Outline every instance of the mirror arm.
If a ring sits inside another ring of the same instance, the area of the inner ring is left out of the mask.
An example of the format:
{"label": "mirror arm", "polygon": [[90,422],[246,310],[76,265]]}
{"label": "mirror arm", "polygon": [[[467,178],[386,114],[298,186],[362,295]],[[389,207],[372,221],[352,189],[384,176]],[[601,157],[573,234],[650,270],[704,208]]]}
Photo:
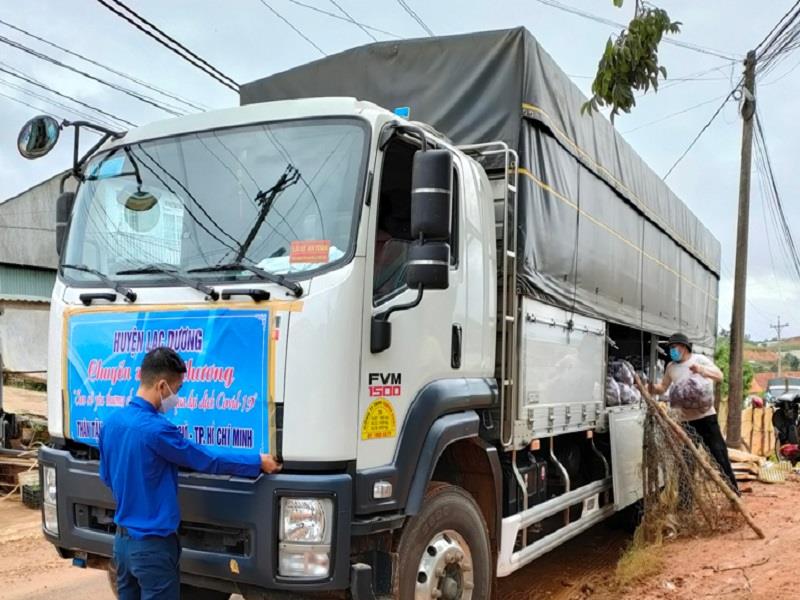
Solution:
{"label": "mirror arm", "polygon": [[[84,121],[77,121],[73,122],[64,120],[61,127],[75,127],[74,143],[73,150],[73,166],[70,172],[61,179],[60,190],[63,193],[66,181],[71,175],[80,181],[84,179],[80,170],[90,157],[104,144],[110,139],[117,139],[125,135],[125,132],[120,132],[111,130],[99,125]],[[87,127],[103,134],[101,138],[79,158],[80,127]]]}
{"label": "mirror arm", "polygon": [[387,321],[393,312],[405,311],[414,308],[420,304],[423,296],[423,286],[418,286],[417,290],[418,292],[416,298],[410,302],[403,304],[394,305],[384,312],[375,316],[375,319],[379,321]]}

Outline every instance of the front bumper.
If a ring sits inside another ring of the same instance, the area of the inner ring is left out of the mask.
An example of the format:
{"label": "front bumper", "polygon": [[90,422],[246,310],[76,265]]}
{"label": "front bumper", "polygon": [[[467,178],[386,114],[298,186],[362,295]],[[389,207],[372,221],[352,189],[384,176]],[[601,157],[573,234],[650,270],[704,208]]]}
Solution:
{"label": "front bumper", "polygon": [[[179,497],[182,519],[182,544],[181,571],[190,580],[200,579],[213,582],[213,587],[235,591],[257,588],[295,591],[346,590],[351,585],[350,544],[352,506],[352,477],[347,474],[277,474],[253,479],[180,473],[179,482]],[[102,525],[91,515],[114,510],[114,502],[109,489],[99,479],[97,461],[76,460],[69,452],[43,448],[39,456],[40,464],[56,468],[59,536],[55,537],[45,530],[45,535],[65,557],[79,552],[101,557],[111,557],[113,540],[113,524]],[[283,495],[299,495],[297,493],[334,498],[331,571],[329,577],[323,580],[306,581],[281,577],[277,572],[279,499]],[[226,551],[208,547],[202,542],[204,530],[213,533],[215,540],[227,540]],[[184,536],[184,528],[191,533]]]}

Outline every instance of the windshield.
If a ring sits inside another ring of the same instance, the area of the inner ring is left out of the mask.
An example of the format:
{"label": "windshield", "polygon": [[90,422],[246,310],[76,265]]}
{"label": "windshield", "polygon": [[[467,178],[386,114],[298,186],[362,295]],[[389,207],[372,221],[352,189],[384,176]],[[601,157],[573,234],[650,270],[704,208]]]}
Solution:
{"label": "windshield", "polygon": [[[85,168],[86,177],[76,201],[63,263],[91,268],[114,280],[168,279],[165,268],[203,278],[252,278],[253,272],[235,265],[251,265],[276,275],[297,276],[330,266],[345,259],[353,245],[357,203],[364,177],[367,128],[355,119],[335,118],[276,123],[197,133],[127,145],[95,157]],[[96,283],[98,278],[85,270],[65,269],[65,276],[75,281]]]}

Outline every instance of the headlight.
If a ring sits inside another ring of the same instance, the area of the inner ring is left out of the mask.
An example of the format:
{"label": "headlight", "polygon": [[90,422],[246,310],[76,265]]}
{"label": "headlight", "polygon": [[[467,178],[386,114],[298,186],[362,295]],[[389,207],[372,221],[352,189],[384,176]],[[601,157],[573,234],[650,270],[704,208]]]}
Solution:
{"label": "headlight", "polygon": [[281,498],[281,541],[296,543],[330,543],[330,525],[332,509],[332,500],[328,499],[293,498]]}
{"label": "headlight", "polygon": [[47,531],[55,535],[59,534],[57,508],[57,495],[56,472],[54,467],[45,465],[43,468],[42,484],[43,516],[44,526]]}
{"label": "headlight", "polygon": [[330,571],[333,504],[332,499],[308,498],[282,498],[280,519],[279,572],[281,576],[288,577],[321,579],[328,576]]}

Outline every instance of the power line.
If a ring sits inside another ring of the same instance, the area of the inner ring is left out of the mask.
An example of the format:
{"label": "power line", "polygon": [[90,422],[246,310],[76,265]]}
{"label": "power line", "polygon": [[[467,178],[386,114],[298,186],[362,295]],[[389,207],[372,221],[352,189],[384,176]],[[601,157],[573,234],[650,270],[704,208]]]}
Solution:
{"label": "power line", "polygon": [[[778,29],[800,5],[800,0],[798,0],[779,20],[773,28],[768,33],[762,41],[756,47],[755,49],[758,53],[762,48]],[[785,29],[789,22],[787,21],[781,31]],[[779,32],[771,41],[770,43],[780,35]]]}
{"label": "power line", "polygon": [[374,41],[377,42],[377,38],[364,26],[358,22],[339,4],[334,0],[329,0],[333,5],[346,16],[349,21],[354,24],[358,27],[368,36]]}
{"label": "power line", "polygon": [[644,128],[673,118],[714,102],[719,100],[724,96],[718,96],[667,115],[661,118],[648,122],[626,131],[622,132],[624,134],[629,134]]}
{"label": "power line", "polygon": [[[236,81],[212,65],[182,44],[164,32],[152,23],[144,18],[119,0],[96,0],[103,6],[136,28],[211,77],[228,88],[238,93],[239,85]],[[113,2],[118,6],[113,6],[108,2]],[[118,7],[122,8],[125,12]]]}
{"label": "power line", "polygon": [[328,54],[323,50],[310,38],[291,22],[264,0],[259,0],[261,4],[286,24],[300,36],[324,56]]}
{"label": "power line", "polygon": [[[537,0],[541,3],[554,8],[615,28],[624,29],[627,25],[612,20],[603,18],[588,12],[570,6],[556,0]],[[719,57],[731,61],[738,61],[739,58],[713,49],[682,41],[669,38],[664,38],[661,42],[704,54]]]}
{"label": "power line", "polygon": [[186,113],[177,111],[144,95],[124,87],[117,85],[95,76],[85,71],[81,70],[12,40],[0,35],[0,42],[26,53],[39,59],[63,68],[118,91],[157,108],[174,116],[181,116]]}
{"label": "power line", "polygon": [[401,38],[402,36],[396,34],[385,30],[374,27],[359,21],[352,20],[337,14],[303,2],[299,0],[287,0],[291,3],[337,20],[348,22],[354,22],[362,28],[395,38]]}
{"label": "power line", "polygon": [[397,0],[398,3],[411,18],[417,22],[420,26],[429,36],[434,37],[434,33],[416,12],[409,6],[405,0]]}
{"label": "power line", "polygon": [[735,93],[738,88],[738,86],[726,95],[722,103],[712,115],[708,122],[703,126],[687,147],[672,165],[663,177],[663,180],[666,180],[676,167],[686,156],[722,111],[728,101]]}
{"label": "power line", "polygon": [[203,105],[194,103],[176,94],[170,92],[126,73],[115,69],[78,53],[32,33],[26,30],[1,19],[0,24],[50,46],[72,56],[139,85],[173,100],[180,102],[189,107],[200,111],[207,110]]}
{"label": "power line", "polygon": [[84,102],[73,97],[58,91],[44,84],[30,78],[24,75],[18,74],[0,66],[0,72],[2,72],[24,81],[30,84],[43,89],[64,98],[97,112],[133,127],[137,126],[136,124],[113,114]]}
{"label": "power line", "polygon": [[32,90],[30,90],[22,86],[2,78],[0,78],[0,85],[12,89],[30,97],[35,98],[51,106],[59,108],[75,115],[81,118],[101,124],[113,129],[118,126],[110,121],[99,116],[82,111]]}

